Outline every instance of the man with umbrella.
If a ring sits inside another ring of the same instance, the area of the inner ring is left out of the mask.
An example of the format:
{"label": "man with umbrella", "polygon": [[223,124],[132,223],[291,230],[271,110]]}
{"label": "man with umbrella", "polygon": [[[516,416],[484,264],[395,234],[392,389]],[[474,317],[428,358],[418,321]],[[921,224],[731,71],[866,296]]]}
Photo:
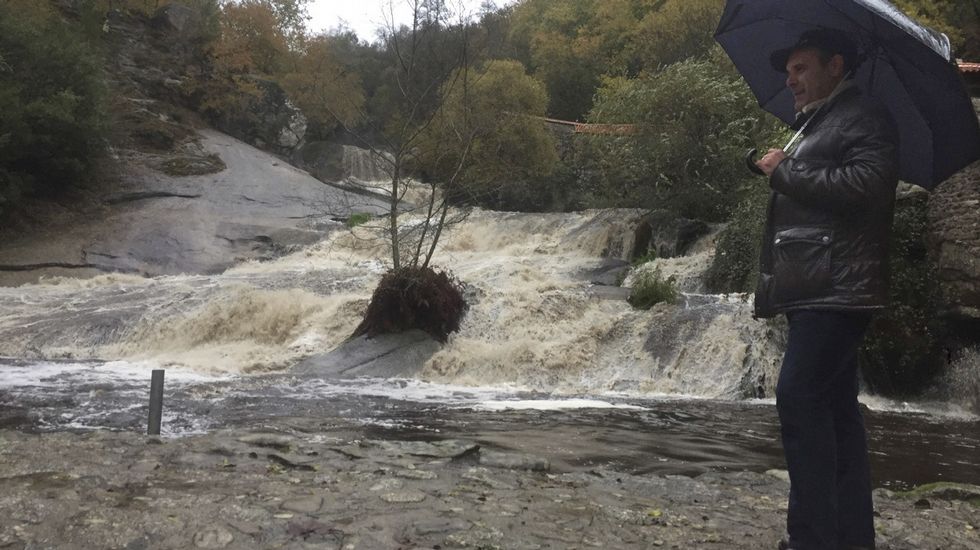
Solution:
{"label": "man with umbrella", "polygon": [[785,314],[789,322],[789,339],[777,387],[777,405],[791,484],[787,522],[789,540],[780,542],[780,549],[823,550],[874,548],[875,540],[868,454],[863,418],[858,407],[857,353],[873,312],[885,307],[888,295],[888,245],[898,178],[930,189],[980,156],[980,127],[955,65],[948,38],[913,22],[886,0],[728,0],[716,36],[764,108],[799,130],[786,148],[771,150],[750,168],[766,176],[772,189],[764,234],[755,307],[759,318]]}
{"label": "man with umbrella", "polygon": [[857,352],[873,312],[887,302],[887,250],[898,177],[898,136],[888,111],[870,105],[847,76],[853,73],[857,60],[856,46],[840,31],[822,29],[805,32],[794,45],[771,54],[773,67],[787,73],[786,86],[792,91],[799,125],[806,123],[809,129],[791,156],[780,149],[771,150],[756,164],[768,177],[774,192],[770,206],[756,306],[757,315],[765,317],[785,312],[789,322],[789,340],[777,388],[777,403],[791,483],[788,517],[789,547],[799,549],[874,548],[874,532],[870,472],[864,424],[857,400]]}

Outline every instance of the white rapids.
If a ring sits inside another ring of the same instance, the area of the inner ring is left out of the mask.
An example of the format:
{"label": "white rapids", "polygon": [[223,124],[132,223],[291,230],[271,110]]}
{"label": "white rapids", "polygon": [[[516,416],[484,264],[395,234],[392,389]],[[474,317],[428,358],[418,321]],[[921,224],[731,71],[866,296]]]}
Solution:
{"label": "white rapids", "polygon": [[[752,319],[748,297],[705,295],[699,279],[713,252],[709,241],[696,246],[690,256],[654,260],[666,275],[675,275],[684,293],[677,304],[660,304],[647,311],[635,310],[622,299],[609,299],[608,289],[591,284],[592,274],[611,260],[629,258],[638,210],[603,210],[564,214],[499,213],[477,210],[449,229],[435,258],[438,266],[450,269],[466,286],[470,309],[459,332],[421,367],[419,378],[433,382],[474,386],[511,385],[515,387],[559,393],[617,392],[629,395],[677,394],[715,398],[771,396],[781,345],[781,327]],[[321,242],[271,262],[243,264],[218,275],[165,276],[149,279],[123,275],[105,275],[88,280],[52,279],[15,288],[0,288],[0,356],[22,359],[108,360],[187,370],[210,375],[281,372],[305,357],[330,350],[345,341],[361,318],[377,280],[385,269],[384,247],[369,223],[350,232],[337,231]]]}

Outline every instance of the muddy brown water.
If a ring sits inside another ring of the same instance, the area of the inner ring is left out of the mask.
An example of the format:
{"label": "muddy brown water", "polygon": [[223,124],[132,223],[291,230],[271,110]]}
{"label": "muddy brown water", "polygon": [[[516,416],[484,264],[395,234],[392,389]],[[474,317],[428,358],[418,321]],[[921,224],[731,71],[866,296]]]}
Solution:
{"label": "muddy brown water", "polygon": [[[442,386],[411,380],[362,380],[326,381],[278,375],[241,378],[210,379],[172,374],[165,393],[164,434],[172,437],[233,427],[290,429],[288,418],[317,419],[318,431],[351,433],[366,439],[421,440],[464,438],[494,449],[522,452],[549,460],[556,471],[587,471],[596,467],[632,473],[695,475],[711,471],[761,471],[784,468],[775,407],[768,401],[729,401],[667,397],[589,396],[551,395],[501,389]],[[46,364],[34,378],[23,376],[35,367],[25,362],[0,361],[0,428],[34,432],[95,429],[141,431],[146,429],[148,377],[135,371],[98,365]],[[938,480],[980,484],[980,423],[975,418],[910,412],[866,410],[875,485],[898,490]]]}

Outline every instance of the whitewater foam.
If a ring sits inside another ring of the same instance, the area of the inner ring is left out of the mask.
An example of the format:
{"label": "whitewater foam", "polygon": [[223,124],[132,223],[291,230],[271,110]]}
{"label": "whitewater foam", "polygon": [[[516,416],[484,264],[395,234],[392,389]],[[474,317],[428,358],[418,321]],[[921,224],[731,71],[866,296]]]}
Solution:
{"label": "whitewater foam", "polygon": [[243,285],[236,285],[220,292],[201,307],[141,323],[124,342],[115,347],[113,354],[169,366],[183,366],[203,372],[242,373],[264,372],[281,369],[312,353],[337,346],[347,337],[362,315],[367,303],[366,296],[352,294],[321,296],[300,290],[263,290]]}
{"label": "whitewater foam", "polygon": [[[699,283],[691,282],[678,304],[661,304],[648,311],[636,311],[621,299],[604,299],[590,288],[591,274],[611,260],[625,264],[632,252],[637,210],[607,210],[560,214],[505,213],[475,210],[448,227],[436,258],[437,267],[448,266],[465,285],[469,309],[460,331],[421,368],[421,377],[432,382],[481,386],[505,384],[566,394],[617,391],[684,394],[731,398],[772,392],[774,357],[778,356],[778,330],[750,319],[748,303],[740,297],[697,294]],[[357,325],[380,276],[389,264],[383,218],[350,230],[335,230],[321,242],[271,261],[246,263],[215,276],[160,277],[152,280],[109,278],[74,286],[69,281],[0,293],[0,302],[10,314],[0,321],[0,353],[18,357],[64,357],[120,359],[207,373],[248,374],[280,371],[312,354],[327,352],[344,341]],[[710,258],[710,247],[696,247],[695,257],[657,260],[657,264],[696,282]],[[421,222],[416,214],[402,215],[407,231]]]}
{"label": "whitewater foam", "polygon": [[576,399],[547,399],[482,401],[473,406],[478,410],[496,411],[517,410],[538,410],[542,411],[565,410],[594,409],[643,410],[650,410],[644,407],[626,404],[615,404],[600,400],[580,398]]}

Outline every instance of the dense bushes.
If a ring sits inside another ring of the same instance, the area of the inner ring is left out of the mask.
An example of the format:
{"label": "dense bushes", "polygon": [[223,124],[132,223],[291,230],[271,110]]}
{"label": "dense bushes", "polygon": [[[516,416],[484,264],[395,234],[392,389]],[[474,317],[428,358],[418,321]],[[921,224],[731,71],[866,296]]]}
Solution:
{"label": "dense bushes", "polygon": [[653,305],[664,302],[671,303],[677,299],[678,293],[673,276],[665,278],[659,268],[641,270],[635,275],[628,301],[636,309],[650,309]]}
{"label": "dense bushes", "polygon": [[891,306],[874,318],[862,350],[861,359],[865,377],[871,387],[881,393],[902,396],[920,393],[939,372],[946,360],[942,345],[947,330],[939,312],[942,302],[936,265],[928,256],[924,235],[927,228],[927,193],[918,193],[900,200],[897,205],[890,248],[891,287],[890,292]]}
{"label": "dense bushes", "polygon": [[14,206],[27,194],[51,194],[76,184],[89,174],[104,145],[103,102],[105,96],[100,59],[96,50],[76,29],[65,23],[52,12],[41,9],[26,10],[16,5],[0,4],[0,105],[4,105],[0,112],[0,214]]}
{"label": "dense bushes", "polygon": [[419,161],[426,173],[444,184],[452,198],[468,204],[503,210],[529,209],[548,201],[548,193],[541,190],[538,184],[550,175],[557,161],[556,145],[539,118],[545,114],[547,96],[541,83],[526,74],[524,66],[517,61],[497,60],[473,70],[463,69],[444,85],[442,106],[420,140]]}
{"label": "dense bushes", "polygon": [[[946,360],[942,345],[948,331],[940,315],[941,299],[935,264],[928,256],[925,242],[927,193],[908,195],[898,201],[892,231],[890,266],[891,274],[890,307],[875,316],[866,338],[860,356],[865,379],[876,392],[896,396],[906,396],[921,393],[940,371]],[[759,190],[738,208],[729,225],[719,238],[713,263],[706,274],[706,284],[711,292],[750,292],[754,290],[768,191],[763,182]]]}
{"label": "dense bushes", "polygon": [[769,195],[769,189],[765,179],[758,178],[747,185],[744,199],[735,209],[728,224],[719,236],[716,245],[716,251],[711,264],[705,275],[705,284],[710,293],[754,292],[759,269],[759,255]]}
{"label": "dense bushes", "polygon": [[668,207],[685,217],[721,222],[731,215],[733,207],[739,203],[742,190],[753,178],[741,162],[746,149],[775,143],[782,130],[774,118],[761,112],[754,97],[739,77],[732,72],[728,61],[716,50],[709,59],[690,59],[633,79],[620,78],[608,79],[597,95],[596,103],[589,117],[592,122],[636,124],[636,134],[596,137],[593,141],[600,180],[599,194],[608,197],[611,204],[617,206]]}
{"label": "dense bushes", "polygon": [[713,44],[712,34],[722,12],[724,0],[525,0],[516,4],[511,13],[509,34],[510,54],[529,66],[535,76],[545,83],[549,99],[549,115],[568,120],[581,120],[588,112],[597,88],[602,85],[603,75],[633,77],[642,71],[654,72],[663,66],[702,54]]}

